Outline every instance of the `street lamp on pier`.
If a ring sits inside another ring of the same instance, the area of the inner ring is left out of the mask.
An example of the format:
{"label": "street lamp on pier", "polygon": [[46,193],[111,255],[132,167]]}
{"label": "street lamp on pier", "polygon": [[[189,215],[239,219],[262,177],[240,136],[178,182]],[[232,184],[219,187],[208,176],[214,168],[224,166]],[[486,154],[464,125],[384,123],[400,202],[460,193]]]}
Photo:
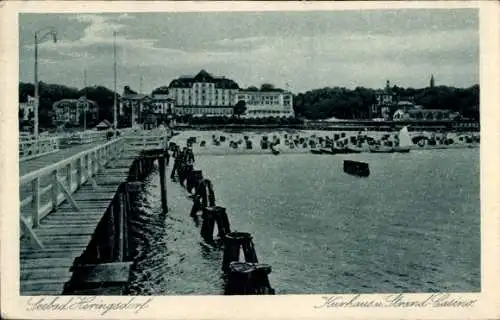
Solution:
{"label": "street lamp on pier", "polygon": [[38,141],[39,133],[39,115],[38,111],[39,107],[39,93],[38,70],[38,42],[43,40],[49,36],[51,36],[54,42],[57,42],[57,34],[55,28],[51,27],[41,29],[35,32],[34,36],[35,44],[35,51],[34,74],[34,84],[35,88],[34,97],[35,101],[34,106],[34,114],[35,118],[34,129],[34,137],[36,141]]}
{"label": "street lamp on pier", "polygon": [[117,133],[117,129],[118,124],[117,119],[117,73],[116,49],[116,37],[117,33],[115,30],[113,33],[113,53],[114,63],[113,67],[114,75],[114,94],[113,115],[113,121],[114,133],[114,137],[116,137]]}

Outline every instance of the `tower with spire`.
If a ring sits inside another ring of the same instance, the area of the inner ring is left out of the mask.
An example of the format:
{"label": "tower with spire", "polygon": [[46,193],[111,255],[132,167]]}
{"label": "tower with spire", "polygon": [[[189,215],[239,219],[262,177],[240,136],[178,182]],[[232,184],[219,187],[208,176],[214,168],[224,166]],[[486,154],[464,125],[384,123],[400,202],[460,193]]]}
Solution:
{"label": "tower with spire", "polygon": [[435,86],[435,82],[433,74],[431,74],[430,83],[430,88],[434,88]]}

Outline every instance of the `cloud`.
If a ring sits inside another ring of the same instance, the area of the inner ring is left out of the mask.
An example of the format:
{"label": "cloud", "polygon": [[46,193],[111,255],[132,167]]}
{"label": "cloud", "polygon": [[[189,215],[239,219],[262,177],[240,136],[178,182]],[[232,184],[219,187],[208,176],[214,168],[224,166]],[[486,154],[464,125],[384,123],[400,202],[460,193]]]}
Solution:
{"label": "cloud", "polygon": [[[439,80],[451,85],[468,86],[478,81],[479,43],[476,11],[436,10],[419,11],[403,10],[403,11],[292,13],[237,13],[227,14],[215,13],[93,14],[53,15],[58,22],[57,30],[63,33],[57,43],[45,42],[40,44],[40,57],[44,59],[40,66],[41,77],[46,81],[79,85],[82,69],[88,69],[89,83],[93,81],[112,87],[113,46],[115,42],[119,72],[119,85],[135,83],[141,74],[145,77],[144,85],[147,90],[166,84],[179,75],[195,73],[203,68],[210,72],[232,78],[243,86],[258,85],[263,82],[272,82],[279,86],[290,83],[292,90],[298,91],[327,86],[362,86],[381,87],[386,79],[396,79],[400,85],[420,87],[426,85],[430,74],[439,75]],[[21,45],[20,60],[21,80],[28,81],[32,78],[33,44],[29,42],[32,31],[51,20],[46,16],[32,15],[21,18]],[[78,30],[70,34],[68,30]]]}

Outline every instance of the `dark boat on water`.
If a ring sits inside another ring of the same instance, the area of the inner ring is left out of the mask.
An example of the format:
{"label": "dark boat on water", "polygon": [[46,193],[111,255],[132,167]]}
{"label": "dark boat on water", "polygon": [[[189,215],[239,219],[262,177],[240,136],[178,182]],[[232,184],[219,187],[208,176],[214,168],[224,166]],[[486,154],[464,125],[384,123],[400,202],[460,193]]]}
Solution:
{"label": "dark boat on water", "polygon": [[356,149],[348,147],[345,148],[347,152],[345,153],[360,153],[363,151],[360,149]]}
{"label": "dark boat on water", "polygon": [[369,147],[371,148],[369,149],[371,153],[392,153],[394,152],[394,148],[390,147],[382,146],[377,146],[373,147]]}
{"label": "dark boat on water", "polygon": [[347,148],[345,147],[341,148],[335,147],[331,149],[334,154],[347,154],[348,152]]}
{"label": "dark boat on water", "polygon": [[409,153],[410,151],[410,147],[404,147],[396,146],[398,147],[394,147],[394,152],[401,153]]}
{"label": "dark boat on water", "polygon": [[318,149],[311,149],[311,151],[310,149],[311,153],[316,154],[321,154],[323,153],[322,150]]}
{"label": "dark boat on water", "polygon": [[275,149],[272,147],[271,146],[271,150],[272,154],[277,155],[281,154],[280,153],[280,151]]}
{"label": "dark boat on water", "polygon": [[349,160],[344,160],[343,167],[344,172],[348,174],[357,176],[362,177],[368,177],[370,174],[370,172],[368,163],[361,162]]}
{"label": "dark boat on water", "polygon": [[327,154],[336,154],[336,153],[333,149],[323,148],[319,150],[322,152],[320,153]]}

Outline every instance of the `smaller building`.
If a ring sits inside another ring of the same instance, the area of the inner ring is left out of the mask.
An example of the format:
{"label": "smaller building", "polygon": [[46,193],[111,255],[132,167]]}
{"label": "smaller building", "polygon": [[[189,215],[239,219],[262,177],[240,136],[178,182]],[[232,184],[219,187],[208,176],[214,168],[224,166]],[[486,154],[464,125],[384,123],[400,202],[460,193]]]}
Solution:
{"label": "smaller building", "polygon": [[385,88],[377,91],[376,94],[376,98],[377,102],[373,104],[370,110],[371,118],[382,118],[385,120],[390,120],[395,111],[408,105],[414,105],[414,96],[401,96],[396,93],[393,88],[391,88],[389,80],[387,80]]}
{"label": "smaller building", "polygon": [[154,114],[161,115],[168,115],[173,113],[175,99],[170,98],[168,94],[155,94],[153,95],[152,96],[152,107],[153,107],[152,111]]}
{"label": "smaller building", "polygon": [[151,119],[155,119],[155,123],[161,120],[165,120],[174,110],[174,99],[170,98],[168,94],[155,94],[151,96],[133,92],[127,86],[120,100],[120,116],[122,117],[129,118],[133,126],[137,126],[145,122],[151,122]]}
{"label": "smaller building", "polygon": [[53,108],[54,120],[56,123],[63,124],[79,125],[83,124],[83,117],[91,115],[92,119],[97,119],[98,111],[98,107],[97,103],[84,97],[77,99],[63,99],[58,101],[53,104]]}
{"label": "smaller building", "polygon": [[119,113],[120,117],[125,118],[131,122],[132,127],[138,126],[141,122],[142,123],[144,112],[152,100],[149,96],[132,91],[128,86],[125,86],[123,93],[119,101]]}
{"label": "smaller building", "polygon": [[452,120],[452,114],[450,110],[432,109],[419,109],[415,108],[413,109],[400,109],[395,112],[393,118],[394,121],[437,121]]}
{"label": "smaller building", "polygon": [[277,90],[264,91],[246,90],[240,90],[237,94],[234,101],[235,105],[239,101],[245,101],[246,105],[246,111],[243,116],[247,118],[283,117],[294,117],[293,102],[293,95],[289,92],[277,89]]}
{"label": "smaller building", "polygon": [[19,103],[19,109],[22,114],[22,118],[18,119],[21,120],[30,120],[30,117],[34,117],[34,112],[35,98],[28,95],[27,97],[27,101]]}
{"label": "smaller building", "polygon": [[97,130],[100,131],[104,131],[112,128],[113,126],[109,121],[105,119],[106,120],[101,121],[96,127]]}

